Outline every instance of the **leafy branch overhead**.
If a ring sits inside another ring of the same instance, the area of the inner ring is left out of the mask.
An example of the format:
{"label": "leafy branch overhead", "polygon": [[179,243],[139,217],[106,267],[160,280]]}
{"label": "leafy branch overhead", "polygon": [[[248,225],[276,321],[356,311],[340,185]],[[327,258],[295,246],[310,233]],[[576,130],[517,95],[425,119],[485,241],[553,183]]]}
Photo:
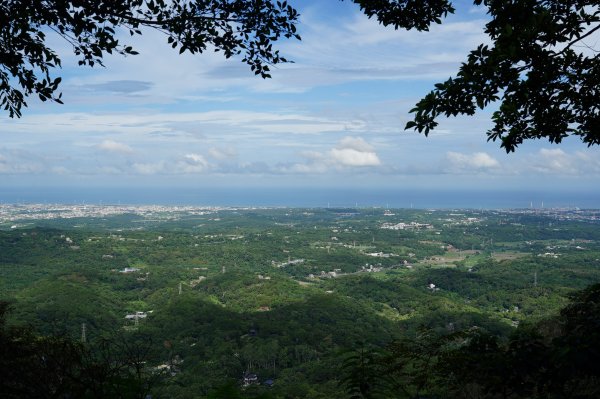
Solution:
{"label": "leafy branch overhead", "polygon": [[[412,110],[414,117],[406,126],[426,135],[438,126],[438,116],[472,115],[491,104],[499,107],[492,116],[493,128],[487,132],[488,140],[499,141],[507,152],[514,151],[518,145],[529,139],[547,139],[553,143],[559,143],[568,136],[577,136],[589,146],[600,144],[600,63],[598,42],[589,39],[600,30],[600,2],[596,0],[474,0],[474,5],[486,8],[490,19],[484,29],[490,40],[490,44],[482,44],[470,53],[455,77],[436,85],[432,91],[420,100]],[[404,0],[355,0],[369,17],[375,16],[381,24],[410,29],[427,30],[432,23],[442,23],[440,18],[455,11],[449,0],[420,1]]]}
{"label": "leafy branch overhead", "polygon": [[[455,76],[437,85],[412,108],[413,118],[405,127],[427,135],[437,127],[439,116],[471,115],[491,105],[497,108],[492,117],[493,127],[487,132],[488,140],[499,141],[507,152],[513,151],[527,139],[545,139],[557,144],[569,136],[577,136],[589,146],[600,144],[600,64],[596,36],[600,29],[600,0],[474,0],[473,4],[486,10],[490,20],[484,27],[490,41],[471,51]],[[11,117],[20,116],[27,96],[38,95],[40,99],[61,102],[61,94],[56,94],[60,79],[51,77],[51,70],[60,66],[60,58],[46,43],[46,34],[54,32],[69,42],[82,65],[101,65],[105,53],[136,54],[135,49],[119,42],[121,33],[140,34],[143,27],[155,29],[165,34],[169,43],[180,52],[201,53],[209,49],[222,52],[227,58],[240,54],[253,71],[264,78],[270,77],[268,66],[288,61],[273,49],[273,43],[281,38],[299,38],[296,29],[298,12],[284,1],[260,0],[139,0],[124,2],[101,0],[57,1],[12,0],[0,2],[0,104]],[[385,26],[426,31],[456,9],[450,0],[352,0],[370,18],[375,18]]]}
{"label": "leafy branch overhead", "polygon": [[284,1],[254,0],[136,0],[125,2],[118,2],[106,0],[70,0],[66,1],[13,0],[0,2],[0,106],[12,117],[20,117],[22,107],[27,105],[25,98],[35,94],[43,101],[50,100],[61,103],[61,96],[57,91],[61,79],[52,77],[52,70],[62,64],[57,53],[47,45],[46,35],[55,33],[68,42],[79,59],[79,65],[93,66],[102,64],[103,57],[107,54],[133,55],[138,54],[131,46],[121,43],[120,36],[143,34],[141,28],[150,28],[162,32],[171,46],[180,52],[202,53],[208,50],[222,52],[226,58],[241,54],[254,73],[268,79],[271,65],[287,62],[273,47],[273,43],[283,37],[301,39],[296,31],[296,24],[299,16],[296,10]]}

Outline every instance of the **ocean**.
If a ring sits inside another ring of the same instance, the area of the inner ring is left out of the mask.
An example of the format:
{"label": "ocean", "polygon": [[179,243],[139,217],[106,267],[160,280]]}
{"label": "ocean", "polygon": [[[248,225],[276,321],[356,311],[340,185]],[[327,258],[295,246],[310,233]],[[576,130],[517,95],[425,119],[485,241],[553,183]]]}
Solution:
{"label": "ocean", "polygon": [[373,188],[369,189],[347,188],[285,187],[280,188],[242,187],[157,188],[107,187],[82,188],[68,187],[1,187],[0,192],[0,204],[69,204],[174,205],[284,207],[357,207],[414,208],[418,209],[439,208],[499,209],[516,208],[565,208],[600,209],[600,190],[560,192],[555,190],[539,191],[513,190],[466,190],[399,188]]}

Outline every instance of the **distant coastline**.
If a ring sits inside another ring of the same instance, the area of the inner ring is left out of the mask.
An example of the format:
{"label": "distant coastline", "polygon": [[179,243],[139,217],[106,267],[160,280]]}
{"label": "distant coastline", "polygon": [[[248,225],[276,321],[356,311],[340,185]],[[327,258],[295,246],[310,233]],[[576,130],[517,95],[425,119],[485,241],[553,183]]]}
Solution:
{"label": "distant coastline", "polygon": [[193,188],[138,188],[96,187],[92,188],[56,187],[1,187],[0,192],[0,204],[69,204],[120,205],[225,206],[290,207],[359,207],[404,208],[425,209],[430,208],[449,209],[454,208],[477,209],[575,208],[586,209],[600,209],[600,190],[561,191],[491,190],[466,190],[407,188],[318,188],[314,187],[274,188],[249,187],[229,188],[215,187]]}

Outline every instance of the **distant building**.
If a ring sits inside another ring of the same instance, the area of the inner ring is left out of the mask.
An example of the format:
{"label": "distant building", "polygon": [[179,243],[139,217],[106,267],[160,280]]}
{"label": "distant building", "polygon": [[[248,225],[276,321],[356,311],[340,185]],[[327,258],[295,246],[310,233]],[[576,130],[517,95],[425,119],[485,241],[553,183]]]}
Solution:
{"label": "distant building", "polygon": [[127,314],[125,317],[125,319],[130,320],[134,320],[147,317],[147,313],[145,312],[137,311],[136,313],[132,314]]}
{"label": "distant building", "polygon": [[432,291],[438,291],[440,290],[435,284],[431,283],[429,284],[428,284],[427,288]]}
{"label": "distant building", "polygon": [[121,273],[132,273],[136,272],[140,270],[139,268],[131,267],[127,267],[119,271]]}
{"label": "distant building", "polygon": [[256,374],[250,373],[248,372],[243,375],[243,386],[246,387],[252,385],[259,384],[258,377]]}

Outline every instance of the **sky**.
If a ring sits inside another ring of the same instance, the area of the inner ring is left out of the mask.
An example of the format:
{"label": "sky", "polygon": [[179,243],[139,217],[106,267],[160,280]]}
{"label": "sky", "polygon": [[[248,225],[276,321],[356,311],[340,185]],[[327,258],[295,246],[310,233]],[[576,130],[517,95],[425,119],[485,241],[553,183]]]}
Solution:
{"label": "sky", "polygon": [[489,41],[482,31],[487,19],[485,10],[466,1],[455,2],[458,12],[424,33],[386,28],[363,15],[355,4],[333,0],[292,0],[301,15],[298,30],[303,39],[277,42],[281,54],[295,62],[275,67],[267,81],[255,76],[240,59],[226,59],[216,53],[178,55],[159,32],[146,30],[141,37],[123,38],[141,54],[134,56],[107,56],[104,68],[79,67],[67,44],[57,37],[48,38],[61,57],[64,67],[55,73],[63,78],[62,88],[64,105],[38,102],[32,97],[20,120],[0,114],[0,186],[137,187],[346,187],[365,189],[396,187],[458,189],[487,189],[594,190],[600,187],[600,148],[589,148],[577,139],[569,139],[557,146],[540,140],[521,145],[515,153],[507,154],[498,143],[486,141],[493,105],[471,117],[440,119],[439,127],[427,137],[403,128],[415,103],[437,83],[454,75],[470,50]]}

